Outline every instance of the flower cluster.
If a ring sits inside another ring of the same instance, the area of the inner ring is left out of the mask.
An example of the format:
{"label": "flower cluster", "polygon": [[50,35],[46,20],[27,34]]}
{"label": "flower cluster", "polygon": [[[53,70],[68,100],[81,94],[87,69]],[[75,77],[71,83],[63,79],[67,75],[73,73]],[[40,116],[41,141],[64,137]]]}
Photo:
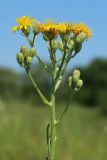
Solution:
{"label": "flower cluster", "polygon": [[80,79],[80,71],[78,70],[74,70],[72,74],[73,75],[69,77],[68,82],[69,87],[73,90],[76,91],[80,90],[83,85],[83,81]]}
{"label": "flower cluster", "polygon": [[35,48],[32,48],[28,49],[27,46],[22,46],[19,53],[17,55],[17,61],[20,65],[21,67],[25,67],[26,68],[30,67],[30,65],[32,62],[33,57],[36,55],[36,51]]}
{"label": "flower cluster", "polygon": [[[60,50],[64,56],[60,69],[65,63],[66,65],[65,66],[69,63],[70,59],[74,57],[77,53],[79,53],[82,47],[82,43],[86,40],[92,36],[92,32],[88,26],[82,23],[74,24],[69,22],[65,23],[56,23],[53,21],[47,21],[46,23],[42,23],[38,21],[33,18],[31,18],[28,16],[23,16],[21,17],[16,19],[18,26],[16,26],[12,28],[13,32],[20,31],[26,38],[31,48],[34,47],[35,41],[36,38],[39,33],[42,33],[43,37],[44,40],[46,41],[50,55],[50,58],[54,67],[55,67],[55,63],[58,63],[56,64],[57,68],[60,64],[58,64],[59,60],[58,62],[56,52],[58,50]],[[22,66],[24,67],[28,66],[29,67],[32,61],[32,59],[33,57],[28,54],[31,52],[26,51],[26,53],[21,50],[21,54],[18,54],[17,59],[18,63]],[[36,56],[37,58],[42,65],[44,65],[43,64],[37,54]],[[56,72],[56,74],[58,74],[57,78],[59,75],[59,73]],[[57,37],[60,37],[60,39],[57,39]],[[26,56],[27,53],[27,58]]]}
{"label": "flower cluster", "polygon": [[61,23],[47,22],[43,24],[39,22],[37,22],[34,18],[26,17],[28,16],[25,16],[21,17],[16,19],[16,20],[18,24],[19,25],[12,28],[13,32],[17,31],[17,30],[19,31],[20,30],[25,33],[25,31],[26,31],[31,27],[32,27],[38,30],[38,34],[40,32],[44,34],[48,37],[52,39],[56,38],[57,36],[65,33],[66,34],[71,33],[77,36],[79,34],[83,32],[86,36],[86,39],[90,38],[92,36],[92,32],[88,27],[88,26],[82,23],[75,24],[67,23]]}

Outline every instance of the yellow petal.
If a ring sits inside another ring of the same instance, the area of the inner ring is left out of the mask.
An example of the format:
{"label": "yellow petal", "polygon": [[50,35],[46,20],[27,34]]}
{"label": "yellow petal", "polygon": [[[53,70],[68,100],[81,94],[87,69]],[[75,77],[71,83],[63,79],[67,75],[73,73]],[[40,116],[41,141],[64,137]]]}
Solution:
{"label": "yellow petal", "polygon": [[14,26],[16,27],[12,27],[12,31],[15,32],[18,30],[18,26]]}

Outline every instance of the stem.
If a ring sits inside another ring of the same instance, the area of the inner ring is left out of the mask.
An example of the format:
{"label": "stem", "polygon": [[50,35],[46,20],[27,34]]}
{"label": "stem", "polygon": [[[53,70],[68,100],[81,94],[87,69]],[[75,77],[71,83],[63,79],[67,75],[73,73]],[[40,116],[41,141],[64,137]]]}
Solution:
{"label": "stem", "polygon": [[51,106],[51,103],[47,100],[38,87],[33,78],[30,72],[31,71],[27,71],[27,73],[29,77],[32,82],[34,87],[38,93],[40,97],[44,104],[49,105],[47,106]]}
{"label": "stem", "polygon": [[32,41],[32,47],[34,47],[35,37],[36,39],[36,35],[35,33]]}
{"label": "stem", "polygon": [[50,58],[52,62],[52,63],[55,70],[55,65],[56,61],[55,54],[53,51],[53,47],[52,40],[49,41],[50,47]]}
{"label": "stem", "polygon": [[52,74],[52,73],[48,68],[46,64],[42,61],[40,57],[36,54],[36,58],[38,59],[39,63],[45,72],[48,72],[51,76]]}
{"label": "stem", "polygon": [[30,47],[34,47],[35,37],[36,39],[36,34],[34,34],[33,39],[34,40],[29,39],[29,36],[26,37],[27,40],[30,46]]}
{"label": "stem", "polygon": [[56,83],[59,77],[60,73],[60,72],[64,63],[66,55],[66,52],[67,42],[65,42],[64,49],[64,53],[61,63],[59,67],[59,69],[55,79]]}
{"label": "stem", "polygon": [[62,113],[60,117],[58,122],[60,122],[64,116],[68,109],[69,105],[75,94],[75,91],[74,91],[72,92],[71,92],[68,100],[63,112]]}
{"label": "stem", "polygon": [[49,160],[55,160],[55,150],[56,136],[56,118],[55,103],[55,85],[53,80],[52,88],[51,101],[52,106],[51,104],[51,140],[50,155],[49,159],[50,158]]}

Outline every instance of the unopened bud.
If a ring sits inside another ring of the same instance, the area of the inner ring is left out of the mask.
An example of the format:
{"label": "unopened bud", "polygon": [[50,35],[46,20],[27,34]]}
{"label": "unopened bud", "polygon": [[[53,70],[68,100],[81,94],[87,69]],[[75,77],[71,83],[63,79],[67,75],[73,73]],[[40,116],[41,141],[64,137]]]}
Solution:
{"label": "unopened bud", "polygon": [[36,36],[40,31],[40,28],[41,24],[42,23],[38,22],[34,24],[33,28],[33,32]]}
{"label": "unopened bud", "polygon": [[28,50],[27,45],[26,47],[25,45],[21,47],[20,52],[23,53],[24,57],[27,58],[28,54]]}
{"label": "unopened bud", "polygon": [[30,65],[32,63],[32,59],[29,55],[26,60],[27,65]]}
{"label": "unopened bud", "polygon": [[32,57],[34,57],[36,55],[36,51],[35,48],[31,48],[29,52],[29,56]]}
{"label": "unopened bud", "polygon": [[80,78],[80,81],[79,79],[75,88],[75,90],[78,90],[76,91],[80,90],[83,85],[83,82]]}
{"label": "unopened bud", "polygon": [[22,53],[18,53],[17,56],[17,61],[21,66],[24,62],[24,57]]}
{"label": "unopened bud", "polygon": [[80,71],[78,70],[74,70],[72,77],[73,83],[76,84],[77,84],[78,81],[80,77]]}
{"label": "unopened bud", "polygon": [[86,40],[86,34],[82,32],[79,34],[78,34],[75,40],[77,43],[81,43],[84,42],[85,38]]}

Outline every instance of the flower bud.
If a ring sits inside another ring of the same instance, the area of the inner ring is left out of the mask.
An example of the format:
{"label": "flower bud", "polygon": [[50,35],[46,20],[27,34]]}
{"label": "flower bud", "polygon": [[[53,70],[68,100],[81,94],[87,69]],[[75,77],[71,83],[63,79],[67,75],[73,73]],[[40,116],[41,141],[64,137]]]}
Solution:
{"label": "flower bud", "polygon": [[30,65],[32,62],[32,57],[28,56],[26,60],[27,65]]}
{"label": "flower bud", "polygon": [[85,38],[86,40],[86,34],[82,32],[79,34],[78,34],[75,40],[77,43],[81,43],[84,42]]}
{"label": "flower bud", "polygon": [[28,50],[27,45],[26,47],[25,45],[21,47],[20,52],[23,53],[24,58],[27,58],[28,54]]}
{"label": "flower bud", "polygon": [[21,66],[24,62],[24,57],[22,53],[18,53],[17,56],[17,61]]}
{"label": "flower bud", "polygon": [[72,77],[73,84],[76,85],[80,77],[80,71],[78,70],[74,70]]}
{"label": "flower bud", "polygon": [[38,22],[36,23],[35,23],[33,27],[32,26],[33,32],[36,36],[40,31],[40,28],[41,24],[42,23]]}
{"label": "flower bud", "polygon": [[76,91],[80,90],[83,85],[83,82],[80,78],[80,81],[79,79],[75,88]]}
{"label": "flower bud", "polygon": [[35,48],[32,47],[29,52],[29,56],[32,57],[34,57],[36,55],[36,51]]}

